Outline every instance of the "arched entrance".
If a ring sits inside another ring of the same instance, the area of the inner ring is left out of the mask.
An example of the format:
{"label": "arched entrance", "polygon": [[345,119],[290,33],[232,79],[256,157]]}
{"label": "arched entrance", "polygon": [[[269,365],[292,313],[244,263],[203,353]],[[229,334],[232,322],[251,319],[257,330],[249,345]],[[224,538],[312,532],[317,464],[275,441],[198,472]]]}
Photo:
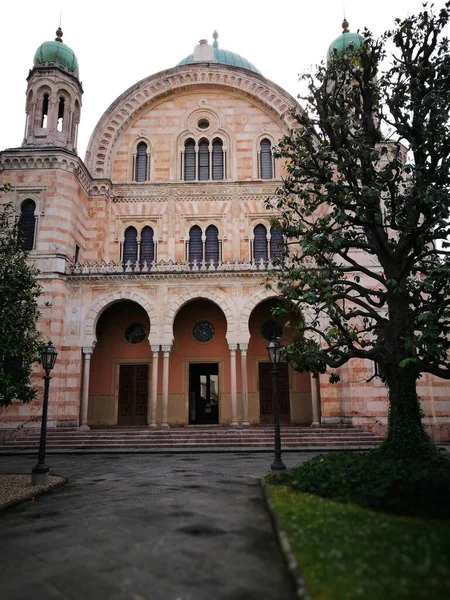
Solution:
{"label": "arched entrance", "polygon": [[88,424],[92,426],[147,426],[150,417],[149,402],[151,350],[148,341],[150,323],[146,311],[137,303],[130,301],[122,301],[109,306],[99,317],[96,328],[97,342],[92,356],[90,378]]}
{"label": "arched entrance", "polygon": [[[278,301],[274,298],[270,298],[263,301],[252,310],[249,320],[250,339],[248,353],[252,366],[251,370],[252,374],[249,383],[249,397],[255,410],[259,411],[259,423],[264,424],[274,423],[274,403],[271,368],[267,352],[267,347],[270,340],[274,335],[281,338],[281,343],[285,344],[289,342],[291,335],[290,330],[285,327],[286,319],[274,317],[272,311]],[[306,373],[301,374],[294,371],[285,363],[279,363],[278,368],[278,383],[280,414],[280,421],[285,424],[290,423],[305,424],[310,425],[312,420],[310,374]]]}
{"label": "arched entrance", "polygon": [[[177,410],[179,420],[192,425],[216,424],[229,421],[230,392],[225,381],[225,359],[229,354],[226,338],[227,324],[224,313],[215,303],[204,299],[196,299],[187,303],[178,311],[173,324],[174,341],[171,356],[171,379],[169,385],[169,395],[174,396],[174,402],[169,401],[169,406],[172,405],[171,413]],[[181,393],[180,401],[176,402],[176,396]]]}

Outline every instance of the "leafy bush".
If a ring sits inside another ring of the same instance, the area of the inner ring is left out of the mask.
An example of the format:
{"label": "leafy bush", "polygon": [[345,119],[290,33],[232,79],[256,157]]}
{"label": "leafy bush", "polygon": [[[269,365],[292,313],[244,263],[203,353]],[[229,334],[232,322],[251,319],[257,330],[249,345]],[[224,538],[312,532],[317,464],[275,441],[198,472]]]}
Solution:
{"label": "leafy bush", "polygon": [[401,459],[387,456],[378,449],[365,453],[332,453],[318,456],[294,469],[270,477],[271,483],[280,483],[289,485],[298,490],[319,496],[399,515],[444,519],[450,518],[450,460],[445,456],[439,456],[411,459]]}

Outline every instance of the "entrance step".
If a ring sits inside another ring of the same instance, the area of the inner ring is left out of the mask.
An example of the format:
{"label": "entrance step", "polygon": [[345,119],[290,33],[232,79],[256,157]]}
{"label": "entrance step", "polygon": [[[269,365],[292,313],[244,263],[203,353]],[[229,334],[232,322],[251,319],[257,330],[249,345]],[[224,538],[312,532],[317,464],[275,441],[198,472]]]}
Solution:
{"label": "entrance step", "polygon": [[[47,432],[47,452],[143,452],[174,451],[178,452],[233,451],[272,451],[274,446],[274,427],[264,426],[239,428],[219,426],[189,426],[169,429],[137,428],[129,429],[116,428],[112,429],[93,429],[86,431],[75,429],[52,429]],[[382,438],[371,433],[354,428],[342,429],[298,427],[294,426],[281,426],[281,437],[283,450],[291,451],[298,450],[367,449],[375,447],[382,442]],[[0,449],[0,454],[11,453],[36,453],[39,443],[39,429],[34,429],[9,432]]]}

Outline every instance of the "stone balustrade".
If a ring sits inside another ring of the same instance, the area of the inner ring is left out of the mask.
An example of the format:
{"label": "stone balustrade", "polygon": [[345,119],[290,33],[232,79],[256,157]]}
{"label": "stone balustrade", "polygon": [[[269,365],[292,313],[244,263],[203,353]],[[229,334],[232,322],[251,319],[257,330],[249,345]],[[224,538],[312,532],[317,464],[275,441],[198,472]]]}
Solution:
{"label": "stone balustrade", "polygon": [[259,260],[223,260],[199,261],[195,260],[191,261],[187,260],[183,261],[162,260],[149,262],[145,261],[128,262],[113,262],[98,261],[79,263],[74,263],[69,266],[69,275],[74,275],[78,276],[82,275],[137,274],[166,273],[191,273],[200,272],[204,273],[221,272],[266,272],[275,269],[277,270],[281,268],[281,264],[276,264],[270,259],[266,260],[262,258]]}

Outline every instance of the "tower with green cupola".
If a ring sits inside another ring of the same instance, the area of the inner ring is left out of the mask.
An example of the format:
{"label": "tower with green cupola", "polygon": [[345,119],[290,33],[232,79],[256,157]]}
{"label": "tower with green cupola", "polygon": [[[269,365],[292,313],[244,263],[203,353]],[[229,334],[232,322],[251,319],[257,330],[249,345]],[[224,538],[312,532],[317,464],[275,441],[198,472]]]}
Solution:
{"label": "tower with green cupola", "polygon": [[80,120],[81,106],[81,99],[83,91],[79,78],[78,62],[73,50],[62,41],[63,31],[58,27],[55,40],[44,42],[35,52],[33,66],[27,78],[28,83],[26,97],[26,120],[23,147],[58,147],[67,149],[76,153],[78,128]]}
{"label": "tower with green cupola", "polygon": [[355,32],[350,32],[349,27],[349,23],[345,17],[342,26],[342,34],[332,41],[328,48],[327,57],[327,63],[335,56],[341,55],[350,50],[353,51],[360,49],[364,41],[363,36]]}

